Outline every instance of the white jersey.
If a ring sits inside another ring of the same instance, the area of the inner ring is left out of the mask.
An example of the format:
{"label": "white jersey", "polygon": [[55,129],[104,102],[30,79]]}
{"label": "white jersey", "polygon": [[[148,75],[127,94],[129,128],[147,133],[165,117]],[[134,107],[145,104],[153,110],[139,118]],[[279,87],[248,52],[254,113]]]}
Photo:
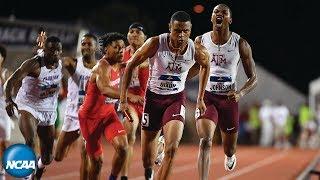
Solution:
{"label": "white jersey", "polygon": [[6,103],[5,105],[5,100],[3,90],[4,92],[3,87],[2,83],[3,85],[2,80],[0,77],[0,109],[5,109]]}
{"label": "white jersey", "polygon": [[[58,67],[54,69],[47,69],[46,66],[41,66],[40,71],[39,77],[35,78],[30,76],[26,76],[22,81],[22,84],[17,94],[16,101],[19,107],[19,104],[26,105],[35,110],[40,111],[56,111],[58,98],[58,94],[60,87],[62,76],[62,67],[61,60],[59,60]],[[39,58],[40,64],[42,64],[43,58]]]}
{"label": "white jersey", "polygon": [[91,69],[84,66],[82,58],[78,58],[75,71],[72,76],[68,78],[68,90],[67,99],[66,110],[65,115],[71,117],[78,119],[78,110],[80,106],[83,102],[83,99],[85,95],[85,90],[86,84],[91,74]]}
{"label": "white jersey", "polygon": [[202,35],[201,44],[206,47],[210,55],[210,76],[208,82],[206,86],[206,90],[215,94],[227,94],[231,90],[236,90],[236,82],[235,82],[239,64],[240,60],[239,45],[240,36],[232,31],[230,38],[225,44],[219,46],[213,43],[211,36],[211,31]]}
{"label": "white jersey", "polygon": [[176,54],[170,51],[168,45],[168,38],[169,34],[166,33],[159,35],[159,47],[157,51],[154,56],[149,59],[149,72],[148,89],[154,93],[163,95],[174,94],[178,93],[184,90],[186,78],[189,70],[195,63],[194,57],[195,53],[195,49],[193,41],[189,38],[186,52],[182,55],[178,55],[176,58]]}
{"label": "white jersey", "polygon": [[2,82],[0,77],[0,140],[5,140],[9,141],[11,136],[11,131],[13,124],[13,123],[7,114],[7,113],[5,109],[6,105],[4,96],[3,91],[3,87]]}

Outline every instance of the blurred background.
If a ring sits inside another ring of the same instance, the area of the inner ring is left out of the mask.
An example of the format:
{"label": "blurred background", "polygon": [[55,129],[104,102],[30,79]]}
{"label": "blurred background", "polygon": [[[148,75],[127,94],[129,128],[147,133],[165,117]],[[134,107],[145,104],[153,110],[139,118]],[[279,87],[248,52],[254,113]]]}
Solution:
{"label": "blurred background", "polygon": [[[249,145],[280,148],[284,149],[294,147],[306,149],[318,149],[320,145],[319,135],[320,113],[320,87],[318,51],[319,44],[318,35],[319,29],[316,25],[318,16],[317,6],[310,1],[297,0],[241,1],[189,0],[163,0],[159,1],[135,0],[117,0],[65,1],[61,0],[47,1],[32,0],[28,1],[18,0],[1,0],[0,11],[0,43],[6,46],[8,54],[5,66],[12,72],[20,65],[22,61],[32,56],[39,27],[44,27],[48,34],[57,36],[62,39],[64,55],[78,55],[79,39],[85,32],[90,32],[100,36],[107,32],[115,31],[126,34],[129,26],[132,22],[141,22],[146,28],[148,37],[168,32],[168,24],[171,14],[178,10],[183,10],[189,13],[192,19],[192,39],[212,29],[210,19],[213,7],[220,3],[225,3],[231,8],[233,20],[230,30],[239,34],[248,41],[252,48],[258,76],[258,85],[255,90],[240,100],[240,125],[238,143],[242,145]],[[188,103],[186,128],[183,137],[183,142],[196,144],[199,140],[195,129],[194,112],[198,81],[197,77],[187,83]],[[240,64],[238,76],[238,87],[242,86],[247,79]],[[219,133],[215,133],[215,144],[221,143]],[[13,138],[20,142],[18,129],[12,132],[18,135]]]}
{"label": "blurred background", "polygon": [[[297,137],[305,120],[299,120],[300,108],[304,105],[310,105],[312,115],[307,119],[318,124],[320,114],[317,110],[319,105],[320,93],[319,67],[316,55],[318,44],[316,40],[316,29],[312,26],[316,19],[316,7],[311,4],[301,0],[289,1],[218,1],[209,0],[195,1],[176,0],[148,1],[138,0],[134,1],[118,0],[65,1],[57,0],[53,2],[12,0],[2,0],[0,8],[0,43],[5,45],[8,50],[8,56],[5,66],[11,71],[18,67],[22,61],[32,56],[32,49],[35,45],[35,41],[39,27],[43,27],[49,35],[59,36],[63,43],[63,55],[77,55],[79,44],[79,39],[85,32],[91,32],[99,36],[107,32],[117,31],[126,34],[131,23],[137,21],[142,23],[146,28],[148,37],[168,32],[168,24],[171,14],[178,10],[183,10],[191,14],[193,27],[191,36],[193,40],[196,36],[211,30],[212,26],[210,19],[213,7],[219,3],[225,3],[231,8],[233,20],[231,30],[238,33],[248,41],[252,48],[259,79],[258,86],[255,90],[241,100],[241,107],[242,115],[240,119],[243,124],[244,135],[250,134],[251,128],[257,128],[261,130],[261,119],[253,124],[250,111],[253,106],[259,108],[264,100],[268,100],[276,104],[281,104],[287,107],[290,113],[287,130],[288,135]],[[190,103],[194,102],[197,89],[197,77],[193,81],[189,82],[187,87]],[[240,64],[238,79],[238,86],[242,86],[246,79]]]}

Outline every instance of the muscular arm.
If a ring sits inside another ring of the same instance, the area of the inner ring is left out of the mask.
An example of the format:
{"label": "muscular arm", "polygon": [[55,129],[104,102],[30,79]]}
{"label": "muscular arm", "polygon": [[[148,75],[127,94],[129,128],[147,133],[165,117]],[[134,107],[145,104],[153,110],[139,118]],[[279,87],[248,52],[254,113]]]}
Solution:
{"label": "muscular arm", "polygon": [[[120,97],[120,90],[121,89],[110,86],[110,74],[111,68],[110,64],[106,61],[104,60],[100,60],[98,64],[93,68],[92,75],[90,79],[90,81],[95,80],[97,86],[102,94],[108,97],[115,99],[119,99]],[[130,93],[128,95],[130,99],[130,101],[134,103],[138,103],[142,104],[143,102],[143,98]]]}
{"label": "muscular arm", "polygon": [[[191,68],[188,73],[187,78],[187,80],[191,79],[197,75],[199,74],[200,66],[198,63],[195,63]],[[197,36],[194,42],[198,44],[201,44],[201,36]]]}
{"label": "muscular arm", "polygon": [[190,69],[188,72],[187,79],[188,80],[192,79],[193,78],[197,75],[199,74],[200,66],[198,63],[195,63]]}
{"label": "muscular arm", "polygon": [[122,102],[126,102],[127,98],[127,90],[129,86],[130,81],[131,81],[133,69],[140,65],[141,64],[148,58],[153,56],[156,52],[158,48],[159,44],[159,38],[157,37],[153,37],[151,38],[150,38],[136,51],[127,65],[124,73],[121,85],[121,92],[120,101]]}
{"label": "muscular arm", "polygon": [[111,68],[110,64],[106,61],[104,60],[100,60],[96,68],[93,69],[93,73],[97,74],[96,75],[96,82],[97,86],[101,92],[103,94],[108,97],[112,98],[119,99],[120,96],[119,89],[110,86],[110,74]]}
{"label": "muscular arm", "polygon": [[148,68],[149,67],[149,63],[148,60],[146,60],[138,66],[140,67],[138,68]]}
{"label": "muscular arm", "polygon": [[240,55],[244,69],[245,72],[248,79],[244,85],[240,90],[240,95],[243,96],[250,92],[257,84],[257,77],[256,73],[255,64],[252,56],[252,52],[251,48],[249,44],[245,39],[241,38],[240,40],[239,47]]}
{"label": "muscular arm", "polygon": [[21,84],[23,78],[27,76],[27,75],[38,76],[40,72],[39,73],[40,68],[39,64],[36,58],[31,58],[33,59],[29,59],[23,62],[19,68],[11,75],[5,83],[4,86],[4,92],[7,103],[8,101],[12,101],[11,92],[12,88],[13,88]]}
{"label": "muscular arm", "polygon": [[210,71],[209,54],[204,46],[200,44],[200,43],[196,41],[195,46],[196,51],[195,54],[195,59],[200,66],[199,77],[199,87],[198,100],[203,100],[205,89]]}
{"label": "muscular arm", "polygon": [[74,71],[75,73],[77,61],[75,58],[69,57],[63,57],[63,68],[67,71],[70,76],[73,75]]}
{"label": "muscular arm", "polygon": [[11,74],[9,74],[13,72],[9,72],[9,70],[5,68],[3,68],[2,75],[1,73],[2,77],[3,83],[9,78]]}
{"label": "muscular arm", "polygon": [[10,75],[8,69],[4,68],[3,67],[0,71],[0,75],[1,85],[4,85],[5,81],[9,78]]}

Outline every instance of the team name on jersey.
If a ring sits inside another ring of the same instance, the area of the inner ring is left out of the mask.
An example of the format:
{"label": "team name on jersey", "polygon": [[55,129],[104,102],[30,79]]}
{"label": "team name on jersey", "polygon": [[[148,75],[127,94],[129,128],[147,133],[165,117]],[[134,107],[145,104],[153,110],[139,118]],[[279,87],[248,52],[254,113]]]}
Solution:
{"label": "team name on jersey", "polygon": [[160,85],[161,88],[167,88],[172,89],[172,87],[175,91],[176,88],[175,88],[177,85],[171,82],[161,82]]}
{"label": "team name on jersey", "polygon": [[225,55],[226,54],[220,54],[214,53],[212,54],[212,58],[211,62],[213,62],[218,66],[220,66],[227,63],[227,61]]}
{"label": "team name on jersey", "polygon": [[182,69],[182,63],[170,62],[169,61],[167,68],[166,66],[166,70],[168,70],[175,73],[181,73]]}
{"label": "team name on jersey", "polygon": [[43,81],[49,81],[54,80],[59,78],[59,75],[55,75],[51,76],[48,76],[43,78]]}
{"label": "team name on jersey", "polygon": [[81,75],[80,74],[79,80],[82,80],[87,81],[90,77],[91,76]]}
{"label": "team name on jersey", "polygon": [[234,89],[235,85],[233,84],[225,84],[222,82],[218,82],[218,83],[211,85],[213,86],[209,89],[212,91],[219,92],[227,92],[233,89]]}
{"label": "team name on jersey", "polygon": [[156,54],[160,57],[166,58],[169,57],[173,59],[175,58],[173,54],[169,51],[161,51]]}

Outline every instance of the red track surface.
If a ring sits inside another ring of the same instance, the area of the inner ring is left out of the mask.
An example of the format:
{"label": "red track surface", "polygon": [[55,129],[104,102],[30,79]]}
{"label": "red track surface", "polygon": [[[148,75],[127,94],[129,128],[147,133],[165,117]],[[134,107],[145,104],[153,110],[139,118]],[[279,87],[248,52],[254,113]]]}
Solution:
{"label": "red track surface", "polygon": [[[272,179],[283,180],[295,179],[296,176],[307,167],[309,163],[313,160],[320,151],[312,150],[303,150],[295,148],[288,150],[279,150],[271,148],[252,147],[238,146],[236,156],[237,154],[237,164],[236,169],[232,172],[225,172],[223,164],[224,158],[223,149],[219,146],[214,146],[212,153],[212,161],[211,166],[210,179],[233,179],[246,180],[251,179],[268,180]],[[195,145],[181,145],[174,163],[174,166],[171,179],[193,180],[198,179],[197,170],[197,159],[198,147]],[[43,177],[44,180],[54,180],[79,179],[79,173],[80,157],[78,148],[73,148],[69,153],[68,157],[60,163],[54,162],[48,167]],[[141,150],[138,144],[135,148],[135,153],[129,174],[129,178],[133,180],[144,180],[141,156]],[[104,148],[104,162],[102,172],[102,179],[107,179],[111,166],[111,158],[114,151],[110,145],[106,145]],[[311,179],[317,179],[315,175]]]}

